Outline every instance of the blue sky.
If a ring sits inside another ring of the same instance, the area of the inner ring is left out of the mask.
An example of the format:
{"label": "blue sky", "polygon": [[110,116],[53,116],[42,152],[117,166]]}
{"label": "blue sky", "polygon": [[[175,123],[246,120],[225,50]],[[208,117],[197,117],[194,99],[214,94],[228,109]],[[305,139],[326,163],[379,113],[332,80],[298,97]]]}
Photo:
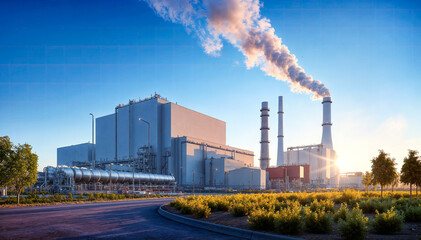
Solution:
{"label": "blue sky", "polygon": [[[285,146],[292,146],[319,143],[321,138],[322,105],[309,95],[291,92],[287,83],[268,77],[258,68],[247,69],[242,55],[226,41],[219,57],[205,55],[198,39],[185,31],[182,26],[164,20],[155,14],[144,2],[133,0],[95,1],[54,0],[50,1],[1,1],[0,6],[0,63],[0,135],[9,135],[14,143],[30,143],[39,157],[39,168],[56,164],[56,147],[90,141],[91,131],[90,111],[98,117],[110,113],[117,104],[144,97],[156,92],[174,102],[227,122],[227,144],[234,146],[254,150],[257,162],[259,151],[260,102],[268,101],[271,109],[270,130],[272,164],[276,162],[277,108],[277,95],[284,95],[285,126]],[[399,168],[408,148],[421,151],[420,97],[421,81],[421,6],[414,1],[296,1],[290,2],[265,0],[260,14],[269,19],[277,34],[297,57],[299,63],[308,73],[328,86],[332,95],[333,142],[343,171],[361,171],[370,169],[370,159],[376,155],[378,149],[383,149],[397,159]]]}

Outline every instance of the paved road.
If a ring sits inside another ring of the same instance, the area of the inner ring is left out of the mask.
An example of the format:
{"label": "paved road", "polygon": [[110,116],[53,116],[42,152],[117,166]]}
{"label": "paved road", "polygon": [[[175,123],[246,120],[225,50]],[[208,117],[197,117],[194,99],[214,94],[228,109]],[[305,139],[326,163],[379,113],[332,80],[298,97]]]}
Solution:
{"label": "paved road", "polygon": [[140,239],[235,239],[230,237],[205,230],[195,228],[169,220],[160,216],[157,212],[157,207],[170,201],[170,199],[141,199],[143,200],[122,201],[98,203],[75,204],[34,207],[10,208],[0,208],[0,239],[27,239],[78,238],[87,239],[96,238],[119,239],[123,238]]}

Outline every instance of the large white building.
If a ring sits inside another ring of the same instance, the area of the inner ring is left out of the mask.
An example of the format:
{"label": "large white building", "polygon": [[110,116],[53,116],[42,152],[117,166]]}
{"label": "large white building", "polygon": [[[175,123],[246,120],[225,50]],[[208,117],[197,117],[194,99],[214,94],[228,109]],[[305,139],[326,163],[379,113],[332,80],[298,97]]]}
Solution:
{"label": "large white building", "polygon": [[[95,165],[114,163],[114,167],[120,163],[125,163],[129,166],[134,161],[141,165],[142,171],[154,173],[174,175],[178,185],[199,185],[206,186],[214,184],[218,177],[206,176],[206,165],[211,159],[227,159],[233,161],[228,166],[244,167],[253,166],[254,152],[232,147],[226,145],[226,126],[225,122],[189,109],[168,101],[156,94],[153,97],[137,101],[130,101],[129,104],[116,106],[114,113],[96,119],[96,144],[94,144]],[[81,144],[57,149],[57,165],[74,166],[76,162],[86,162],[91,168],[93,164],[91,150],[88,144]],[[233,167],[218,169],[219,173],[226,173]],[[208,166],[208,173],[218,173]]]}

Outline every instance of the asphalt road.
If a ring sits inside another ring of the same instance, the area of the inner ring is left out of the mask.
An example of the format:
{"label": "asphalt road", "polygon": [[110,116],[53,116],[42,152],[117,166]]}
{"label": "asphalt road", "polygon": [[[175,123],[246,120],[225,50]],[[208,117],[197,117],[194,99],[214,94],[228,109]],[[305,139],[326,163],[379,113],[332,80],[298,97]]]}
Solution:
{"label": "asphalt road", "polygon": [[235,239],[235,238],[201,229],[195,228],[169,220],[161,216],[157,212],[157,208],[161,205],[170,201],[170,199],[143,199],[138,200],[62,205],[14,208],[0,208],[0,239],[55,239],[59,238],[70,239],[76,238],[89,239],[95,238],[118,239],[221,239]]}

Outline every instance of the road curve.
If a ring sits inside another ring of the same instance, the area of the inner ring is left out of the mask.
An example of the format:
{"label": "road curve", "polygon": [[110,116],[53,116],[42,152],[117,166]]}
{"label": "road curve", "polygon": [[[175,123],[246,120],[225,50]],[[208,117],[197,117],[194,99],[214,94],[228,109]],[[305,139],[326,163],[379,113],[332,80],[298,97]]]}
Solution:
{"label": "road curve", "polygon": [[168,220],[157,213],[157,208],[161,205],[169,202],[172,199],[141,199],[137,200],[61,205],[33,207],[11,208],[0,208],[0,239],[42,239],[73,238],[90,239],[95,238],[118,239],[229,239],[237,239],[232,237],[192,227]]}

